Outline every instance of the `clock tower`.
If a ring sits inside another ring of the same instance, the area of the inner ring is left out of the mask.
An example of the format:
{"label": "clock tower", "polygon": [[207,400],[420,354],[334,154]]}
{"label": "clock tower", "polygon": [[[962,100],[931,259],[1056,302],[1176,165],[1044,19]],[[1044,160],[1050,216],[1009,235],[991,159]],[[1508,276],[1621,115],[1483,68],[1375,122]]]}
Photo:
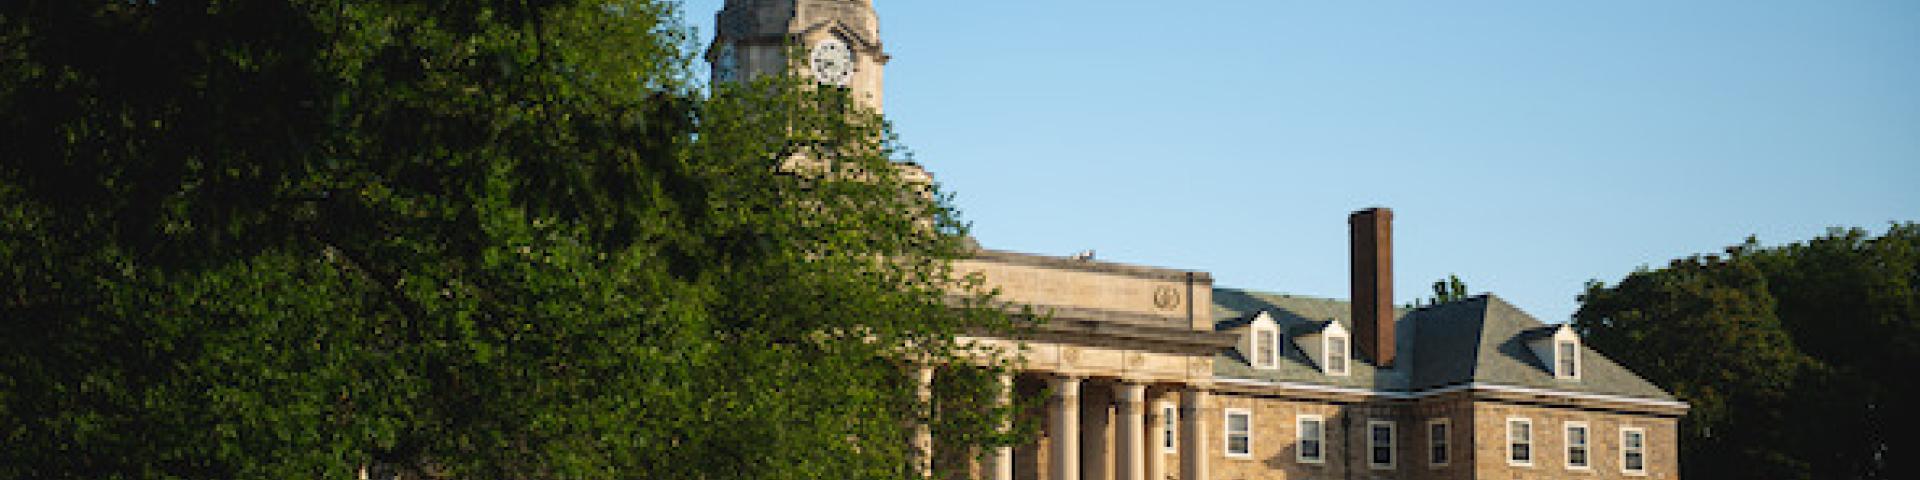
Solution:
{"label": "clock tower", "polygon": [[[712,68],[712,78],[716,83],[750,80],[759,76],[780,73],[790,68],[797,68],[800,75],[823,85],[846,88],[876,111],[882,108],[883,68],[889,59],[880,42],[878,23],[871,0],[728,0],[717,16],[715,37],[706,54]],[[804,58],[790,63],[786,57],[790,45],[797,45]]]}

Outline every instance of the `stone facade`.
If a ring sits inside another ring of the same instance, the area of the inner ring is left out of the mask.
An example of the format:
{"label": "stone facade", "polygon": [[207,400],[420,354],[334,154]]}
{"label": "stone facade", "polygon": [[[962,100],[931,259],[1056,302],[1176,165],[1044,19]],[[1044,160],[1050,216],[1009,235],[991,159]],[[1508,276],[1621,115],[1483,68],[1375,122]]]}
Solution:
{"label": "stone facade", "polygon": [[[1678,478],[1677,420],[1669,416],[1649,415],[1637,413],[1500,402],[1477,402],[1473,405],[1474,441],[1489,452],[1473,463],[1475,478],[1545,479],[1550,478],[1638,478],[1667,479]],[[1511,418],[1529,419],[1534,431],[1534,457],[1530,466],[1514,466],[1506,456],[1507,421]],[[1647,434],[1645,472],[1630,475],[1622,469],[1621,431],[1625,428],[1641,428]],[[1568,467],[1565,428],[1570,423],[1584,424],[1589,432],[1590,466],[1586,468]]]}

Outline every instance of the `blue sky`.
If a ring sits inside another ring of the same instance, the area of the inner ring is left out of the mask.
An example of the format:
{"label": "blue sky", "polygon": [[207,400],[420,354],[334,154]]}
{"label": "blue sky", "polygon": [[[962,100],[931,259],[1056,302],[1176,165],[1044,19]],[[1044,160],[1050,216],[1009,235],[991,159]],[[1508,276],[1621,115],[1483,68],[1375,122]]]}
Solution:
{"label": "blue sky", "polygon": [[[1056,255],[1094,248],[1102,260],[1210,271],[1222,286],[1340,298],[1347,298],[1346,214],[1372,205],[1395,209],[1396,303],[1427,296],[1431,281],[1456,273],[1476,292],[1494,292],[1547,321],[1565,321],[1578,306],[1575,297],[1590,278],[1612,283],[1637,267],[1720,249],[1755,234],[1766,245],[1809,239],[1836,225],[1884,230],[1889,221],[1920,221],[1920,1],[1418,1],[876,0],[888,51],[887,112],[915,156],[952,192],[981,242],[992,248]],[[687,20],[706,42],[721,0],[687,0]]]}

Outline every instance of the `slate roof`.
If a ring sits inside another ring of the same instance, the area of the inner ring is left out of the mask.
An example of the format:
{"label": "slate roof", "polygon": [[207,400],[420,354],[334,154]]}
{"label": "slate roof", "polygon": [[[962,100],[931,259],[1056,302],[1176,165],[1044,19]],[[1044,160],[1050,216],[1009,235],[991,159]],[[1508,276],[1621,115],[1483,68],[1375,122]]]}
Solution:
{"label": "slate roof", "polygon": [[1310,383],[1342,387],[1406,392],[1408,376],[1406,362],[1400,362],[1395,368],[1385,369],[1378,368],[1356,351],[1347,376],[1330,376],[1322,373],[1317,359],[1310,359],[1296,341],[1300,334],[1320,331],[1330,321],[1339,323],[1351,332],[1350,313],[1346,302],[1317,298],[1243,291],[1216,287],[1213,292],[1214,304],[1214,318],[1224,320],[1217,322],[1217,331],[1243,326],[1262,310],[1270,314],[1288,341],[1276,369],[1270,370],[1254,369],[1248,361],[1231,350],[1225,351],[1215,361],[1215,377]]}
{"label": "slate roof", "polygon": [[1215,287],[1213,313],[1220,331],[1244,325],[1260,312],[1267,311],[1286,333],[1289,342],[1277,370],[1258,370],[1233,351],[1223,352],[1215,361],[1215,377],[1302,383],[1390,392],[1413,392],[1456,385],[1489,384],[1673,401],[1675,397],[1590,348],[1581,345],[1582,377],[1576,380],[1554,379],[1550,366],[1537,357],[1526,343],[1528,339],[1548,333],[1556,326],[1547,325],[1495,295],[1483,295],[1441,305],[1395,311],[1396,347],[1399,359],[1394,367],[1381,369],[1356,348],[1348,377],[1328,376],[1292,342],[1297,334],[1323,327],[1328,320],[1353,330],[1347,301]]}

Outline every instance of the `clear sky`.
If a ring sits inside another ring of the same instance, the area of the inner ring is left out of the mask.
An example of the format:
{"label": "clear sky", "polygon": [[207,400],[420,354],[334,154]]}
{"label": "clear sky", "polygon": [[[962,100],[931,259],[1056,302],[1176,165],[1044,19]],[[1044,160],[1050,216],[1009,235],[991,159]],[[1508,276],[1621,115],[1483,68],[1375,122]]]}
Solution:
{"label": "clear sky", "polygon": [[[1347,213],[1379,205],[1395,210],[1396,304],[1427,296],[1433,280],[1457,273],[1475,293],[1494,292],[1548,322],[1569,319],[1586,280],[1617,281],[1634,268],[1721,249],[1754,234],[1767,245],[1809,239],[1836,225],[1884,230],[1889,221],[1920,221],[1920,1],[1534,1],[1036,0],[875,0],[891,62],[886,73],[886,108],[903,140],[951,192],[982,243],[991,248],[1055,255],[1095,248],[1101,260],[1209,271],[1220,286],[1348,298]],[[704,44],[722,0],[687,0],[683,6]]]}

